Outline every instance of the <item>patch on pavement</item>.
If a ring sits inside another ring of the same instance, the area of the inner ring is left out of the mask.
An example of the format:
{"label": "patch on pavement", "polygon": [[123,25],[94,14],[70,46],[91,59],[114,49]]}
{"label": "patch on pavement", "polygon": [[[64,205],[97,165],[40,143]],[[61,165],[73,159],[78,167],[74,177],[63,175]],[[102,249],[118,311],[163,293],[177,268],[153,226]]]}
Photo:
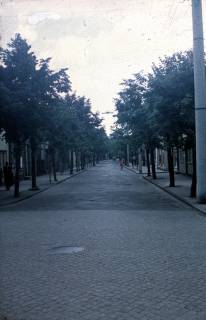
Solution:
{"label": "patch on pavement", "polygon": [[58,247],[54,247],[49,250],[50,254],[69,254],[81,252],[85,249],[82,247],[78,247],[64,246],[60,246]]}

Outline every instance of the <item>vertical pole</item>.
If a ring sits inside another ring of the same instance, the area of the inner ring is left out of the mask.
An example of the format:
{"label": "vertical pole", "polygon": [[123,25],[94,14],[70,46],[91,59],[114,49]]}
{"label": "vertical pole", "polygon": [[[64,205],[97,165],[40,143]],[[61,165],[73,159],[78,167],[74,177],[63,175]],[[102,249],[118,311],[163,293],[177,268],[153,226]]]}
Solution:
{"label": "vertical pole", "polygon": [[205,74],[204,51],[203,26],[202,17],[202,0],[192,0],[193,29],[193,43],[194,65],[194,74],[195,96],[195,101],[196,135],[196,149],[197,171],[197,199],[198,203],[206,203],[206,81]]}

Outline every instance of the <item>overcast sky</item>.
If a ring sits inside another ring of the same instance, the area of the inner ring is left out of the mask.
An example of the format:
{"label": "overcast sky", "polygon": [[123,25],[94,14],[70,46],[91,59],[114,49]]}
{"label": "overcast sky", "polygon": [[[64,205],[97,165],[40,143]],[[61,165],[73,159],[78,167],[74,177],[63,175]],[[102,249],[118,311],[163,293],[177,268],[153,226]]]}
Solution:
{"label": "overcast sky", "polygon": [[[192,48],[192,33],[191,0],[79,0],[1,0],[1,34],[2,38],[1,46],[5,46],[14,34],[18,32],[31,44],[33,50],[39,58],[52,57],[52,68],[56,69],[68,66],[73,88],[80,95],[84,95],[91,99],[93,110],[98,112],[114,111],[114,105],[113,100],[118,92],[121,81],[142,70],[149,71],[152,62],[157,62],[159,57],[181,50]],[[107,132],[112,124],[112,115],[104,115]],[[203,0],[204,25],[206,26],[206,0]]]}

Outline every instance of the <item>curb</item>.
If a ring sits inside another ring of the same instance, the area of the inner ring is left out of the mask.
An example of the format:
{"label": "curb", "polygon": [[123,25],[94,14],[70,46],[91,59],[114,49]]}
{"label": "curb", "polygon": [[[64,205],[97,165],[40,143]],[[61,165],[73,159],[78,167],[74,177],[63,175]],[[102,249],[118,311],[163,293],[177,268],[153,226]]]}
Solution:
{"label": "curb", "polygon": [[[127,166],[123,167],[132,172],[133,172],[138,175],[142,175],[147,174],[145,172],[139,173],[140,172],[136,172],[138,171],[130,167]],[[156,171],[156,173],[164,173],[167,171]]]}
{"label": "curb", "polygon": [[48,190],[48,189],[52,188],[61,183],[65,182],[65,181],[78,175],[87,171],[87,169],[84,169],[69,176],[61,180],[56,182],[53,184],[48,186],[33,193],[29,195],[22,197],[22,198],[11,201],[4,204],[0,204],[0,207],[4,207],[15,204],[17,203],[33,197],[38,194]]}
{"label": "curb", "polygon": [[[200,208],[197,207],[191,203],[181,197],[180,197],[177,195],[171,192],[163,187],[159,185],[153,181],[149,179],[145,176],[143,174],[143,179],[150,183],[154,185],[171,196],[177,200],[178,200],[192,208],[198,211],[198,215],[199,214],[203,216],[206,216],[206,212]],[[134,173],[138,175],[139,175],[139,173],[125,166],[125,168]]]}
{"label": "curb", "polygon": [[203,215],[206,216],[206,212],[200,208],[197,207],[191,203],[181,197],[180,197],[177,195],[173,193],[161,186],[157,184],[151,180],[144,176],[143,175],[144,181],[145,179],[148,183],[149,182],[165,192],[173,197],[178,200],[192,208],[198,211],[199,214],[203,216]]}

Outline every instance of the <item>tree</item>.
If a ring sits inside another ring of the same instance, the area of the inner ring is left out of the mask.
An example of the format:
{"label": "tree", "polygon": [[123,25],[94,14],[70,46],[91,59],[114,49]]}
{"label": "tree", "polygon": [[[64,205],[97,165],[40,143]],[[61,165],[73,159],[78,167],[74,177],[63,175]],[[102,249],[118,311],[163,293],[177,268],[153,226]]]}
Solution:
{"label": "tree", "polygon": [[124,132],[121,128],[117,127],[116,127],[110,136],[109,144],[110,154],[113,159],[118,158],[123,158],[125,155],[126,144],[127,142],[124,135]]}
{"label": "tree", "polygon": [[154,151],[156,147],[161,146],[167,150],[168,160],[168,168],[170,180],[170,186],[175,186],[175,181],[173,157],[173,152],[174,148],[193,148],[193,176],[191,190],[191,195],[195,196],[196,178],[195,139],[194,102],[193,60],[193,56],[191,51],[185,52],[179,52],[159,60],[159,64],[152,64],[152,72],[147,75],[140,73],[135,74],[133,78],[123,81],[122,86],[122,90],[118,93],[118,97],[115,101],[117,112],[117,128],[121,129],[125,138],[127,136],[133,148],[139,148],[144,144],[146,150],[148,169],[148,176],[150,173],[150,166],[149,162],[151,161],[153,179],[156,178],[154,155]]}
{"label": "tree", "polygon": [[[54,179],[57,180],[56,173],[56,159],[58,154],[64,155],[65,161],[67,161],[69,152],[75,151],[77,161],[76,166],[78,170],[85,167],[86,157],[92,157],[93,164],[100,158],[105,150],[106,135],[101,125],[101,120],[98,114],[92,113],[90,101],[84,97],[79,97],[75,93],[71,93],[71,83],[66,69],[61,69],[58,71],[51,70],[49,65],[51,58],[38,60],[25,40],[18,34],[11,41],[6,49],[1,49],[0,54],[0,58],[2,63],[0,67],[0,77],[1,75],[0,87],[2,91],[2,98],[0,106],[0,129],[4,129],[6,140],[14,145],[16,163],[15,184],[15,196],[19,196],[19,180],[20,156],[26,142],[30,142],[32,163],[32,189],[37,189],[36,178],[36,153],[37,149],[41,143],[47,143],[49,154],[53,167]],[[71,172],[73,172],[73,164],[71,164]]]}
{"label": "tree", "polygon": [[154,151],[155,147],[157,146],[158,140],[154,123],[153,111],[150,107],[147,99],[146,101],[147,83],[147,77],[141,73],[137,73],[131,79],[125,80],[122,82],[123,89],[119,92],[118,97],[115,102],[116,104],[116,108],[118,112],[117,116],[118,118],[117,122],[121,127],[123,131],[131,145],[134,145],[135,148],[142,148],[142,145],[144,145],[146,150],[147,158],[148,171],[148,175],[150,175],[150,159],[151,159],[153,178],[156,178]]}
{"label": "tree", "polygon": [[[36,179],[36,154],[37,148],[43,137],[48,118],[47,114],[50,113],[50,108],[55,104],[57,104],[60,94],[67,92],[70,88],[70,82],[65,68],[55,72],[49,69],[50,58],[38,61],[27,42],[18,33],[5,50],[1,49],[1,59],[3,63],[2,71],[3,75],[3,84],[11,93],[11,102],[3,105],[2,112],[5,116],[4,128],[6,132],[6,136],[10,142],[14,143],[16,152],[16,184],[15,193],[18,197],[19,173],[19,161],[22,147],[27,139],[30,143],[31,148],[32,170],[32,189],[37,190]],[[13,121],[18,128],[14,131]]]}
{"label": "tree", "polygon": [[9,143],[13,143],[14,147],[16,163],[15,178],[15,196],[19,196],[19,181],[20,159],[21,152],[25,141],[29,138],[29,134],[31,126],[29,119],[31,114],[29,109],[32,93],[32,82],[34,77],[37,64],[37,59],[33,52],[30,51],[31,48],[23,38],[18,34],[8,45],[7,49],[1,49],[0,54],[1,64],[2,62],[1,71],[1,86],[3,89],[3,96],[5,97],[1,106],[2,126],[5,131],[5,135],[6,139]]}
{"label": "tree", "polygon": [[41,140],[41,136],[38,136],[38,131],[41,135],[43,132],[43,139],[48,144],[49,156],[52,164],[54,176],[54,180],[57,181],[56,172],[56,153],[57,149],[62,149],[63,141],[66,140],[64,135],[65,131],[63,127],[66,112],[65,111],[65,107],[63,95],[68,94],[71,90],[71,83],[69,77],[67,73],[67,69],[61,69],[58,71],[52,71],[49,67],[49,65],[51,58],[44,60],[40,60],[38,74],[38,78],[39,78],[37,90],[39,94],[39,100],[38,105],[43,112],[41,116],[41,121],[37,121],[36,126],[36,130],[32,133],[31,137],[31,141],[35,141],[34,148],[34,155],[36,150],[36,147]]}
{"label": "tree", "polygon": [[[191,120],[194,124],[194,114],[192,110],[192,103],[189,108],[185,108],[186,97],[193,97],[193,78],[192,55],[191,51],[183,52],[173,54],[172,56],[161,59],[158,65],[153,64],[152,71],[148,78],[148,87],[147,98],[153,107],[155,116],[156,126],[164,146],[167,150],[168,158],[168,167],[170,179],[170,186],[175,186],[174,168],[173,159],[173,148],[182,146],[183,144],[182,136],[191,129]],[[191,103],[193,99],[189,101]]]}

